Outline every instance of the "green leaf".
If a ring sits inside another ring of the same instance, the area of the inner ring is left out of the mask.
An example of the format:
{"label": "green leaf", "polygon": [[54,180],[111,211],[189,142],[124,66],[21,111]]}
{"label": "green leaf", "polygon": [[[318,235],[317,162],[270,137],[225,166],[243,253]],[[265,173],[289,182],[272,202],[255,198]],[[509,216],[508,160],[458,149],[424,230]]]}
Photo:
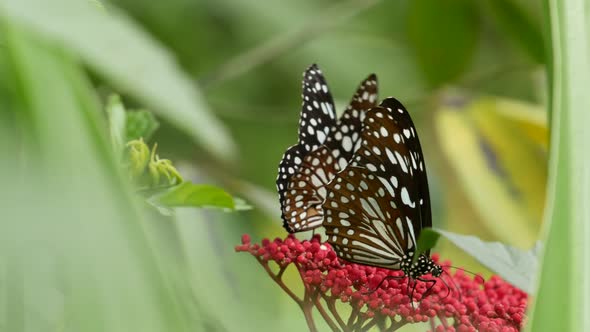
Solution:
{"label": "green leaf", "polygon": [[106,109],[109,122],[109,127],[111,139],[114,149],[119,156],[123,149],[127,141],[126,137],[125,129],[126,125],[126,116],[124,107],[118,95],[110,96],[106,106]]}
{"label": "green leaf", "polygon": [[143,110],[136,110],[132,111],[128,111],[126,114],[126,140],[129,141],[137,139],[142,138],[147,141],[159,127],[159,123],[151,112]]}
{"label": "green leaf", "polygon": [[498,242],[490,242],[484,241],[474,236],[457,234],[439,229],[435,229],[429,232],[441,234],[462,250],[473,257],[485,266],[515,286],[530,294],[534,294],[534,272],[538,267],[538,260],[541,248],[541,243],[539,242],[531,249],[526,251]]}
{"label": "green leaf", "polygon": [[236,197],[234,197],[234,210],[237,211],[245,211],[253,209],[254,208],[243,199]]}
{"label": "green leaf", "polygon": [[548,190],[544,236],[546,245],[540,271],[539,286],[532,308],[527,330],[536,332],[555,331],[590,331],[590,321],[585,313],[590,312],[590,225],[590,150],[587,145],[590,140],[590,95],[587,90],[590,79],[590,54],[588,48],[588,39],[590,28],[589,0],[570,0],[566,1],[548,0],[546,7],[551,35],[553,64],[549,76],[553,78],[551,89],[550,107],[552,111]]}
{"label": "green leaf", "polygon": [[546,63],[545,50],[543,37],[540,26],[513,0],[489,0],[481,2],[486,12],[491,13],[495,23],[499,26],[500,29],[506,31],[505,36],[513,40],[535,61],[539,63]]}
{"label": "green leaf", "polygon": [[408,33],[409,41],[414,49],[416,58],[424,73],[432,85],[436,86],[448,81],[455,79],[464,72],[469,65],[473,56],[479,32],[479,19],[476,5],[473,1],[467,0],[415,0],[410,2],[408,17]]}
{"label": "green leaf", "polygon": [[[74,0],[56,0],[52,1],[34,0],[20,0],[18,1],[0,1],[0,16],[26,27],[32,31],[75,52],[88,65],[111,82],[121,92],[130,94],[140,100],[151,109],[193,138],[212,154],[225,159],[230,159],[234,151],[234,145],[225,127],[210,112],[198,88],[181,69],[168,52],[125,15],[110,6],[106,12],[90,2]],[[63,9],[67,9],[67,15],[64,15]]]}
{"label": "green leaf", "polygon": [[416,255],[412,258],[414,263],[420,255],[426,251],[434,248],[441,235],[432,229],[428,228],[422,230],[419,237],[417,241],[417,248]]}
{"label": "green leaf", "polygon": [[238,200],[237,205],[234,198],[223,190],[215,186],[204,184],[194,184],[190,182],[183,182],[183,183],[170,189],[166,192],[155,196],[151,200],[163,205],[170,207],[209,207],[233,210],[243,210],[248,208],[244,201]]}

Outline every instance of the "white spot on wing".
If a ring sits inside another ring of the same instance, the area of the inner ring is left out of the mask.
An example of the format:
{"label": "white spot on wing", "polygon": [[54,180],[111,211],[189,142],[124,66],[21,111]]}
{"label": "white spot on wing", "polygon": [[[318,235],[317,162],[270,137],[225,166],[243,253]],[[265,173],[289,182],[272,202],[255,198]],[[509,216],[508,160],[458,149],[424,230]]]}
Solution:
{"label": "white spot on wing", "polygon": [[401,191],[401,195],[402,203],[413,208],[415,207],[415,203],[411,201],[408,191],[406,187],[402,187]]}
{"label": "white spot on wing", "polygon": [[351,138],[349,136],[345,136],[342,141],[342,146],[346,152],[347,150],[348,152],[352,150],[353,146]]}

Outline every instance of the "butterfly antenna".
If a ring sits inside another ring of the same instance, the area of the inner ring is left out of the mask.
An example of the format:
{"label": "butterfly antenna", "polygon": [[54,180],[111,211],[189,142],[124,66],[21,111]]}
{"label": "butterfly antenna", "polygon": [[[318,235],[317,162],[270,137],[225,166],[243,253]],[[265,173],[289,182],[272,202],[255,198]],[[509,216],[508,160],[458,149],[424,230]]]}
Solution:
{"label": "butterfly antenna", "polygon": [[[447,275],[451,281],[457,291],[458,292],[460,301],[462,301],[462,293],[459,287],[450,274],[443,270],[443,273]],[[450,294],[450,288],[443,278],[440,278],[442,282],[446,285],[449,292],[445,298]]]}
{"label": "butterfly antenna", "polygon": [[483,281],[481,282],[485,282],[485,280],[481,275],[465,269],[463,268],[453,266],[449,265],[447,266],[443,266],[443,268],[453,268],[459,270],[460,270],[467,273],[472,275],[476,278],[479,278]]}

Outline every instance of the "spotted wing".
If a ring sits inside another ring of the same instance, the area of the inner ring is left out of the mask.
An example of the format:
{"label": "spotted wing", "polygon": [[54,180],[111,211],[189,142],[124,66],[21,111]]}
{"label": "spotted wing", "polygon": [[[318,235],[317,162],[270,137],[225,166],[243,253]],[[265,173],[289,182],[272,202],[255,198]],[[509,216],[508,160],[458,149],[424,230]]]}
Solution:
{"label": "spotted wing", "polygon": [[289,219],[285,216],[286,200],[290,198],[287,191],[292,178],[298,171],[299,167],[307,155],[324,143],[331,128],[335,126],[336,122],[333,99],[330,93],[325,79],[320,69],[314,64],[309,67],[303,74],[302,93],[303,100],[299,124],[299,139],[298,143],[287,150],[280,161],[276,183],[281,209],[281,215],[284,227],[290,232],[294,231],[289,224]]}
{"label": "spotted wing", "polygon": [[[328,196],[323,206],[326,214],[325,226],[328,239],[342,258],[358,263],[381,266],[393,269],[400,269],[400,259],[413,255],[415,248],[415,241],[423,227],[429,226],[431,222],[427,188],[425,168],[421,149],[415,128],[407,111],[398,101],[390,99],[368,112],[364,121],[361,137],[361,146],[356,153],[351,165],[341,171],[328,187]],[[347,186],[338,186],[343,182]],[[429,209],[423,212],[425,205]]]}
{"label": "spotted wing", "polygon": [[414,124],[409,113],[403,105],[395,98],[389,97],[382,101],[380,106],[386,108],[396,121],[398,122],[398,126],[402,128],[402,133],[411,154],[410,158],[411,162],[412,175],[415,185],[414,195],[415,199],[419,204],[420,221],[420,225],[416,224],[414,229],[417,237],[419,236],[421,229],[425,227],[432,227],[431,206],[428,182],[423,153],[418,135]]}
{"label": "spotted wing", "polygon": [[302,94],[303,101],[299,124],[299,143],[305,151],[310,152],[314,150],[325,142],[331,128],[336,125],[336,120],[334,102],[326,81],[321,71],[317,65],[313,64],[303,73]]}
{"label": "spotted wing", "polygon": [[393,187],[400,198],[401,202],[399,206],[402,215],[410,219],[413,227],[413,233],[418,237],[422,228],[431,226],[431,220],[430,205],[424,161],[420,145],[415,128],[407,110],[397,101],[388,98],[383,106],[377,107],[368,112],[364,122],[361,146],[357,152],[352,165],[363,166],[378,176],[387,180]]}
{"label": "spotted wing", "polygon": [[[335,173],[349,162],[355,149],[359,146],[363,115],[377,102],[377,82],[374,74],[366,78],[359,86],[349,105],[340,120],[335,121],[333,100],[324,77],[317,65],[311,65],[304,74],[303,85],[303,104],[301,114],[299,130],[299,145],[290,149],[279,166],[279,176],[277,180],[277,187],[280,197],[283,225],[290,232],[304,231],[320,226],[323,220],[323,211],[320,206],[325,196],[323,185],[329,183]],[[309,156],[305,169],[300,168],[300,162]],[[319,146],[324,143],[328,146],[316,152]],[[317,161],[313,165],[310,161]]]}
{"label": "spotted wing", "polygon": [[284,227],[290,232],[296,232],[309,230],[321,226],[324,218],[324,213],[321,205],[326,196],[326,190],[325,186],[333,179],[339,170],[336,160],[331,154],[331,150],[324,146],[322,146],[305,156],[296,174],[291,177],[282,209],[282,214],[284,217]]}
{"label": "spotted wing", "polygon": [[350,165],[339,173],[327,187],[327,197],[322,206],[326,214],[324,225],[328,240],[335,250],[340,258],[357,263],[383,267],[391,269],[400,269],[400,265],[405,256],[413,254],[415,246],[415,238],[410,220],[399,208],[401,201],[399,193],[387,180],[378,176],[366,168]]}
{"label": "spotted wing", "polygon": [[[387,110],[387,117],[371,116],[375,119],[368,120],[365,124],[364,136],[367,136],[367,144],[363,143],[363,147],[356,158],[359,163],[373,169],[380,174],[391,176],[394,184],[399,181],[405,203],[403,207],[408,215],[412,216],[414,231],[418,237],[423,227],[432,227],[431,208],[427,177],[421,145],[414,125],[409,113],[399,101],[393,98],[387,98],[381,103],[381,107]],[[376,155],[375,147],[379,140],[384,142],[380,148],[386,155]],[[392,118],[398,132],[393,132],[388,138],[383,137],[383,133],[387,133],[392,130]],[[399,177],[392,173],[400,173]]]}
{"label": "spotted wing", "polygon": [[375,74],[371,74],[366,79],[361,82],[349,104],[334,127],[332,127],[329,135],[326,141],[326,146],[331,149],[338,158],[338,162],[342,170],[348,164],[354,153],[360,146],[360,135],[363,120],[367,111],[373,107],[377,106],[378,90],[377,78]]}
{"label": "spotted wing", "polygon": [[283,226],[290,232],[290,227],[284,214],[286,201],[288,196],[287,190],[289,185],[290,180],[297,171],[303,160],[303,156],[305,153],[300,145],[294,145],[287,149],[287,150],[283,155],[279,164],[278,171],[278,175],[276,181],[276,185],[279,196],[279,200],[281,207],[281,217],[283,221]]}

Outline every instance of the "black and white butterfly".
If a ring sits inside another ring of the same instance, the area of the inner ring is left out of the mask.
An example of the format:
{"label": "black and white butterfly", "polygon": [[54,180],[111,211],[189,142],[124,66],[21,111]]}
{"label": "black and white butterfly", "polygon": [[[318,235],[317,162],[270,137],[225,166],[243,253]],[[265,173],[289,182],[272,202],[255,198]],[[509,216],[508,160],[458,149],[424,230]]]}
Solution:
{"label": "black and white butterfly", "polygon": [[420,279],[424,275],[429,273],[438,278],[444,271],[431,258],[428,250],[413,262],[419,235],[424,228],[432,226],[431,210],[426,168],[420,143],[415,127],[405,107],[394,98],[387,98],[379,106],[368,111],[363,123],[361,138],[361,146],[356,152],[351,163],[345,168],[326,186],[327,194],[323,207],[325,214],[324,226],[328,240],[340,258],[351,262],[403,271],[410,279]]}
{"label": "black and white butterfly", "polygon": [[288,148],[280,161],[276,183],[279,197],[284,228],[290,233],[310,230],[323,225],[323,210],[321,205],[325,197],[326,192],[324,187],[333,179],[337,172],[346,167],[355,152],[360,146],[360,133],[365,113],[377,104],[377,77],[373,74],[368,76],[359,86],[356,92],[340,119],[336,119],[334,102],[326,81],[320,69],[314,64],[303,73],[303,101],[299,124],[298,143]]}

